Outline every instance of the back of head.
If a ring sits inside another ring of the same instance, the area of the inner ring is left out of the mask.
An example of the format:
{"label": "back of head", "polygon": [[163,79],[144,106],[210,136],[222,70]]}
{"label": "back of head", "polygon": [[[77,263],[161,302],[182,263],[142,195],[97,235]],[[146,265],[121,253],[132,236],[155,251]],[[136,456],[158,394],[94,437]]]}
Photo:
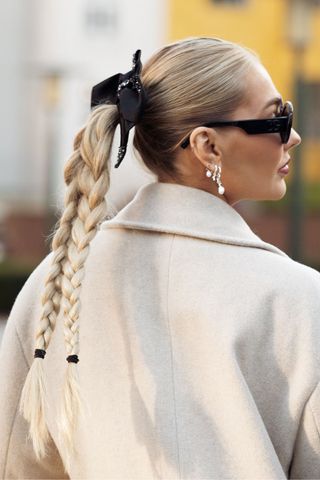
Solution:
{"label": "back of head", "polygon": [[141,79],[147,94],[146,106],[141,121],[135,126],[134,146],[140,155],[145,165],[158,176],[169,177],[178,182],[180,178],[179,173],[174,163],[175,154],[179,145],[195,126],[202,125],[207,122],[227,118],[241,103],[246,101],[246,77],[254,62],[260,61],[255,53],[247,48],[228,41],[216,38],[191,38],[170,44],[162,48],[153,55],[143,67]]}

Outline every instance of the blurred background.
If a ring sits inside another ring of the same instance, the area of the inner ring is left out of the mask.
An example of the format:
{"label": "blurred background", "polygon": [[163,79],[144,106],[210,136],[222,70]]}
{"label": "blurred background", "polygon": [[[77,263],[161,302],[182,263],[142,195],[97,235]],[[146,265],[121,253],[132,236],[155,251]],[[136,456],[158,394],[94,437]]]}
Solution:
{"label": "blurred background", "polygon": [[[241,202],[235,207],[258,236],[282,249],[296,260],[320,270],[320,0],[67,0],[3,0],[0,5],[2,23],[0,44],[1,76],[0,100],[2,108],[0,154],[0,289],[0,331],[18,293],[31,272],[50,250],[50,234],[63,204],[64,188],[63,167],[72,150],[73,138],[85,122],[88,114],[92,86],[112,74],[129,70],[134,50],[142,48],[142,63],[159,47],[165,43],[190,36],[217,36],[241,43],[255,50],[270,73],[277,88],[284,98],[292,100],[295,108],[294,126],[302,137],[302,144],[293,151],[290,173],[287,177],[287,195],[279,202]],[[144,169],[133,156],[131,146],[120,168],[111,171],[111,187],[107,196],[110,213],[114,214],[131,200],[140,186],[154,180],[153,175]],[[118,141],[117,134],[111,164],[114,166]]]}

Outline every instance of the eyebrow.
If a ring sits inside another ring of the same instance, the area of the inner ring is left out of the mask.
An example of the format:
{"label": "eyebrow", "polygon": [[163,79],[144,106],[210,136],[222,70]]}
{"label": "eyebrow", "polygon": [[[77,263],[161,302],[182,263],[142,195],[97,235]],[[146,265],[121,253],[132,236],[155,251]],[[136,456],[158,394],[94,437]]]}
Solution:
{"label": "eyebrow", "polygon": [[274,104],[280,105],[281,104],[282,106],[283,102],[282,97],[275,97],[273,98],[267,102],[268,103],[264,106],[263,110],[264,110],[270,106]]}

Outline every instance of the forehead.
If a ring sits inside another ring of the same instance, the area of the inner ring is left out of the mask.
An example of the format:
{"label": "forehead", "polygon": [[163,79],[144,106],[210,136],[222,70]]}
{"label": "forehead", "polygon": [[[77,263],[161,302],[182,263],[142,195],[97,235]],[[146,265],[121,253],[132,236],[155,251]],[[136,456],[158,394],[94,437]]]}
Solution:
{"label": "forehead", "polygon": [[[242,106],[237,109],[236,115],[243,114],[255,116],[258,115],[264,111],[267,112],[271,110],[277,103],[274,98],[281,98],[281,95],[276,88],[270,75],[267,71],[264,66],[256,62],[247,74],[245,90],[245,100]],[[266,108],[267,103],[271,103],[272,99],[275,102]]]}

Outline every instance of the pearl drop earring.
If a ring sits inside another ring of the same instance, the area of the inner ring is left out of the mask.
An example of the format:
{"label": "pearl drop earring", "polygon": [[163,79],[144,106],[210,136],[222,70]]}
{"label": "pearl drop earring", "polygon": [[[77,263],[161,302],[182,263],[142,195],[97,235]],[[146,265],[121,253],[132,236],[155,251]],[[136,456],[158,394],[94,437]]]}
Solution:
{"label": "pearl drop earring", "polygon": [[221,182],[221,168],[222,167],[218,166],[217,179],[216,179],[218,186],[218,193],[222,195],[224,194],[225,190]]}
{"label": "pearl drop earring", "polygon": [[207,177],[211,177],[212,175],[212,180],[217,182],[218,187],[218,193],[221,195],[223,195],[225,191],[225,189],[222,184],[221,181],[221,167],[217,165],[215,165],[214,171],[212,174],[212,172],[208,167],[206,170],[206,175]]}

